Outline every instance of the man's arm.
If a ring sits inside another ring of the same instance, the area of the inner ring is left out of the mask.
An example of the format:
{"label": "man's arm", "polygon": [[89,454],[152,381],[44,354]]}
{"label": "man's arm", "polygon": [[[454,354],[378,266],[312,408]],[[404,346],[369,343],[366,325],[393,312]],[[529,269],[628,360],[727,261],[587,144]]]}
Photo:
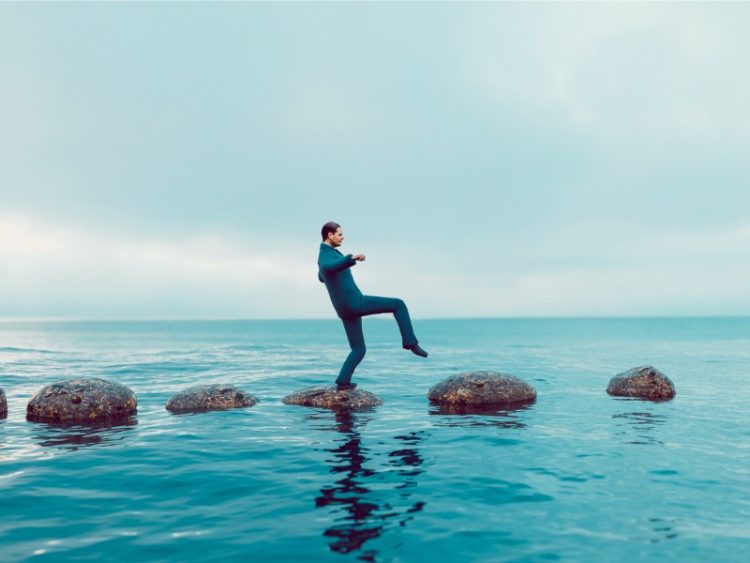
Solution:
{"label": "man's arm", "polygon": [[350,254],[343,256],[331,252],[327,252],[319,257],[319,267],[327,274],[332,274],[341,271],[354,265],[357,260]]}

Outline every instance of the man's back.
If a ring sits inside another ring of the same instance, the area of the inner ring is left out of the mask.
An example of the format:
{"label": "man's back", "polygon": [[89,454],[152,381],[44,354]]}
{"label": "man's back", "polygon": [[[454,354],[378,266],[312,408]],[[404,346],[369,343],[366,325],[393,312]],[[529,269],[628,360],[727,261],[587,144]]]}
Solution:
{"label": "man's back", "polygon": [[362,296],[361,292],[355,282],[350,268],[357,263],[351,254],[344,256],[341,252],[326,244],[321,242],[318,261],[319,269],[319,280],[325,284],[334,308],[339,316],[345,316],[358,306]]}

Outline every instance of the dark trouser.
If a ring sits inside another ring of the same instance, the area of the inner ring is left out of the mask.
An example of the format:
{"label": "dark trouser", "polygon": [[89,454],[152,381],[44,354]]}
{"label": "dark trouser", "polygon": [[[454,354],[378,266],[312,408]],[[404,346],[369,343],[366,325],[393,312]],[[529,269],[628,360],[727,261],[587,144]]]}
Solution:
{"label": "dark trouser", "polygon": [[418,342],[413,330],[408,310],[402,299],[364,295],[358,308],[347,311],[346,316],[341,316],[351,349],[350,353],[342,367],[336,382],[340,384],[350,383],[354,371],[365,355],[366,349],[362,327],[362,317],[375,314],[386,313],[393,313],[398,325],[401,334],[403,347],[407,347],[417,344]]}

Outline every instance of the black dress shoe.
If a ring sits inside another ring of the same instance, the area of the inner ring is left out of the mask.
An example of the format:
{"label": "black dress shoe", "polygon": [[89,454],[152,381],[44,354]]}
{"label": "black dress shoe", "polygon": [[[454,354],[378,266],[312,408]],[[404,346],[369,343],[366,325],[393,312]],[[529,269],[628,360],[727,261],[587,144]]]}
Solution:
{"label": "black dress shoe", "polygon": [[354,383],[345,383],[343,384],[337,383],[337,390],[352,390],[356,388],[358,384]]}
{"label": "black dress shoe", "polygon": [[417,344],[409,346],[404,348],[409,350],[416,355],[424,358],[428,357],[428,353]]}

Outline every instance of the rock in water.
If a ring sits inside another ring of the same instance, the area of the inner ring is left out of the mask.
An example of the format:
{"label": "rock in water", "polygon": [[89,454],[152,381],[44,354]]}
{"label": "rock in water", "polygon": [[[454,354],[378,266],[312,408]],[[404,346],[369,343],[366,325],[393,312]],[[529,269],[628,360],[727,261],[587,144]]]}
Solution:
{"label": "rock in water", "polygon": [[319,386],[300,390],[284,398],[282,403],[339,410],[351,410],[371,407],[380,405],[384,402],[378,397],[371,393],[360,389],[346,390],[338,390],[336,386]]}
{"label": "rock in water", "polygon": [[619,374],[611,379],[606,392],[613,396],[632,397],[658,401],[672,399],[676,394],[675,387],[670,379],[652,366],[640,366]]}
{"label": "rock in water", "polygon": [[7,401],[6,396],[4,390],[0,388],[0,419],[3,419],[7,417]]}
{"label": "rock in water", "polygon": [[179,392],[170,398],[166,405],[166,409],[174,413],[183,413],[213,411],[247,407],[255,405],[257,401],[255,397],[230,384],[210,384],[206,385],[194,385]]}
{"label": "rock in water", "polygon": [[87,423],[116,422],[126,420],[137,412],[137,400],[135,394],[128,388],[118,383],[96,378],[86,378],[60,381],[43,387],[27,404],[27,420],[40,422]]}
{"label": "rock in water", "polygon": [[464,373],[450,377],[433,386],[428,393],[428,398],[430,402],[446,407],[459,409],[464,407],[475,408],[489,406],[517,406],[532,403],[536,400],[536,391],[528,384],[515,376],[488,371],[478,371],[469,373]]}

